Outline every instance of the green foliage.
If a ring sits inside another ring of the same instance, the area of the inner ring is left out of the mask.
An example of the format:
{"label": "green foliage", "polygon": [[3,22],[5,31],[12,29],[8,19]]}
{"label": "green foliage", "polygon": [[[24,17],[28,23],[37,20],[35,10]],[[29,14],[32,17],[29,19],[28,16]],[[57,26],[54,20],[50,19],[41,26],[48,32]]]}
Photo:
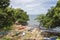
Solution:
{"label": "green foliage", "polygon": [[55,40],[60,40],[60,37],[59,37]]}
{"label": "green foliage", "polygon": [[29,20],[29,17],[26,12],[25,12],[21,9],[16,9],[15,8],[14,13],[15,20],[19,22],[20,24],[25,25],[26,25],[28,20]]}
{"label": "green foliage", "polygon": [[4,9],[5,8],[9,6],[10,2],[10,0],[0,0],[0,8]]}
{"label": "green foliage", "polygon": [[7,37],[5,37],[1,40],[11,40],[11,38]]}
{"label": "green foliage", "polygon": [[[39,23],[40,21],[40,26],[44,27],[49,28],[52,24],[53,26],[52,21],[53,23],[53,19],[51,20],[52,19],[48,17],[44,14],[39,15],[36,19],[38,20]],[[49,26],[49,27],[48,27],[48,26]]]}
{"label": "green foliage", "polygon": [[21,25],[22,24],[27,24],[27,22],[29,19],[28,15],[27,14],[24,10],[20,9],[16,9],[9,7],[8,7],[10,3],[10,0],[0,0],[0,28],[4,28],[5,30],[5,27],[8,28],[12,25],[17,21],[19,21]]}
{"label": "green foliage", "polygon": [[5,10],[0,9],[1,10],[0,13],[0,28],[6,27],[10,26],[9,27],[14,23],[13,13],[12,10],[7,9]]}
{"label": "green foliage", "polygon": [[47,28],[54,28],[58,26],[60,26],[60,9],[59,4],[60,6],[60,1],[58,1],[56,6],[51,8],[51,9],[48,10],[47,14],[42,15],[42,13],[38,18],[37,16],[38,19],[36,20],[40,21],[40,25]]}
{"label": "green foliage", "polygon": [[21,22],[19,23],[22,24],[24,25],[24,23],[27,24],[27,22],[29,19],[28,15],[25,13],[27,12],[25,12],[21,9],[17,9],[9,8],[9,7],[4,10],[1,10],[0,8],[0,28],[6,27],[10,27],[12,25],[17,21]]}
{"label": "green foliage", "polygon": [[58,0],[56,7],[60,7],[60,0]]}

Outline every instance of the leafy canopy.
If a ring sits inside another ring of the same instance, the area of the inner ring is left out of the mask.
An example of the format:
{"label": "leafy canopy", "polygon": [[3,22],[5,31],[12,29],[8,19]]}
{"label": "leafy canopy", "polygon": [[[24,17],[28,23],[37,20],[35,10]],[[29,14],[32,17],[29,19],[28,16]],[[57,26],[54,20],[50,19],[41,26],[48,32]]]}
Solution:
{"label": "leafy canopy", "polygon": [[60,26],[60,0],[59,0],[56,5],[55,7],[50,7],[52,8],[48,10],[47,14],[43,14],[42,16],[42,14],[38,17],[37,18],[37,19],[40,23],[41,26],[48,28],[54,28],[58,26]]}
{"label": "leafy canopy", "polygon": [[10,0],[0,0],[0,8],[4,9],[5,8],[9,6],[10,2]]}
{"label": "leafy canopy", "polygon": [[8,7],[10,3],[10,0],[0,0],[0,28],[10,27],[11,26],[17,21],[21,22],[19,23],[23,25],[25,24],[26,26],[28,19],[29,21],[29,18],[27,14],[24,10],[20,9],[16,9],[9,7]]}

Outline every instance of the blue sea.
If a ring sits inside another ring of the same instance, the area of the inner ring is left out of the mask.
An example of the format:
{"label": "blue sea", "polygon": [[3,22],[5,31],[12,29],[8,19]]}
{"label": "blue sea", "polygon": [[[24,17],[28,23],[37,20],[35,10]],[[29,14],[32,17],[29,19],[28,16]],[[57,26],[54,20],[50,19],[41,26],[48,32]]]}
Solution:
{"label": "blue sea", "polygon": [[36,27],[39,26],[39,23],[34,19],[37,18],[37,15],[29,15],[29,19],[30,19],[28,22],[28,26],[32,27]]}

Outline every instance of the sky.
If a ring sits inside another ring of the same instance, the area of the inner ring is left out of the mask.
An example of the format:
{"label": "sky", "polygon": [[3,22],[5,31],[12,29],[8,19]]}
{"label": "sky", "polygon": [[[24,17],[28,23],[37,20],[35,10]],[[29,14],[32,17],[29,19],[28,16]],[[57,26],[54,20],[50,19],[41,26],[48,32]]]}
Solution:
{"label": "sky", "polygon": [[27,14],[32,15],[38,15],[43,13],[43,14],[47,13],[48,9],[52,8],[51,7],[56,5],[57,1],[58,0],[11,0],[10,6],[12,6],[14,8],[20,8],[27,12]]}

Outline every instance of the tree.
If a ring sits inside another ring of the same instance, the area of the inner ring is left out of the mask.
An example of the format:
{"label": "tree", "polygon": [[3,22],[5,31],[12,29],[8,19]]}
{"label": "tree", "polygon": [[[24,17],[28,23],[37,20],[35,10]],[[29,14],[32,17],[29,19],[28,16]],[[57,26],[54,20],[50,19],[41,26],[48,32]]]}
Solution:
{"label": "tree", "polygon": [[60,7],[60,0],[58,0],[56,7]]}
{"label": "tree", "polygon": [[20,24],[25,25],[26,25],[28,20],[29,20],[29,18],[26,12],[23,11],[25,10],[20,9],[16,9],[8,7],[4,10],[0,9],[0,28],[9,27],[15,23],[17,21],[19,21]]}
{"label": "tree", "polygon": [[[51,26],[52,24],[53,26],[52,21],[54,20],[50,20],[52,19],[48,17],[44,14],[39,15],[36,19],[36,21],[37,19],[40,24],[40,26],[48,28]],[[48,27],[48,26],[49,26],[49,27]]]}
{"label": "tree", "polygon": [[48,10],[47,14],[43,15],[40,15],[38,19],[39,19],[38,22],[40,20],[41,25],[47,28],[54,28],[58,26],[60,26],[60,1],[58,1],[56,6],[51,8],[51,9]]}
{"label": "tree", "polygon": [[25,25],[26,25],[28,20],[29,20],[29,15],[28,17],[27,12],[25,12],[21,9],[16,9],[14,10],[14,14],[16,21],[18,21],[20,24]]}
{"label": "tree", "polygon": [[0,0],[0,8],[3,9],[9,6],[10,2],[10,0]]}
{"label": "tree", "polygon": [[6,9],[4,10],[0,9],[0,28],[9,27],[14,23],[13,12],[13,10],[11,9]]}
{"label": "tree", "polygon": [[19,20],[20,22],[20,24],[25,23],[26,24],[29,19],[28,15],[27,14],[24,10],[20,9],[16,9],[9,7],[8,7],[10,3],[10,0],[0,0],[0,28],[2,29],[3,28],[12,26],[15,22]]}

